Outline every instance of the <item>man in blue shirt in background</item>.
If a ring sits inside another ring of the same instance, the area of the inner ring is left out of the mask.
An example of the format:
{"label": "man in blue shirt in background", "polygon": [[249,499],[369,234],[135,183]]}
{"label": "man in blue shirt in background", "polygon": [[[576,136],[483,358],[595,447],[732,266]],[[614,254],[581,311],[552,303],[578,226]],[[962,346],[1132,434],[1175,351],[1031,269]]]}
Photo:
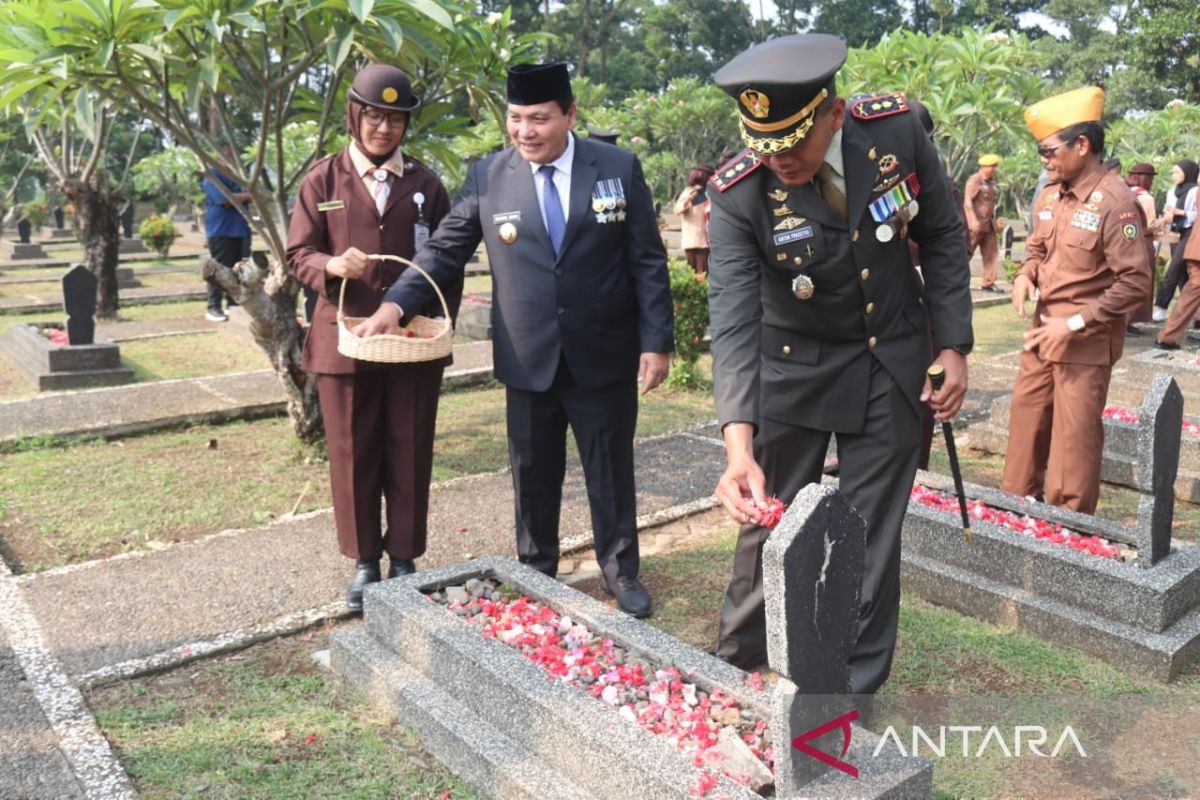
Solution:
{"label": "man in blue shirt in background", "polygon": [[[239,202],[244,204],[250,202],[250,195],[242,191],[242,187],[221,173],[210,173],[205,175],[202,184],[205,197],[205,229],[208,249],[211,257],[223,266],[232,267],[250,254],[251,231],[246,220],[220,191],[214,181],[214,175]],[[235,303],[217,284],[210,284],[207,306],[206,319],[213,322],[225,322],[229,318],[222,309],[222,298],[226,300],[226,309]],[[226,145],[222,151],[227,160],[232,164],[236,156],[231,146]]]}

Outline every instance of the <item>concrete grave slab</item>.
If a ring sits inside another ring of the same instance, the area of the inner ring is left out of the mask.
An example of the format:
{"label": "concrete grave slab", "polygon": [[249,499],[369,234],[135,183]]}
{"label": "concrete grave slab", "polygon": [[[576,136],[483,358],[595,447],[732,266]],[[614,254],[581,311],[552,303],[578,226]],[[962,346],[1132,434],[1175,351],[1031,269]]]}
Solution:
{"label": "concrete grave slab", "polygon": [[[423,593],[488,576],[588,627],[594,633],[611,639],[632,657],[661,666],[673,665],[690,681],[709,690],[719,688],[744,707],[766,717],[769,713],[769,696],[750,687],[746,673],[510,559],[496,557],[457,564],[373,585],[366,591],[363,627],[335,633],[331,639],[331,666],[346,688],[365,692],[375,702],[396,713],[403,724],[416,726],[431,752],[486,795],[508,797],[498,782],[498,755],[447,731],[453,727],[494,732],[490,739],[512,749],[527,775],[538,773],[592,798],[687,798],[701,772],[671,744],[622,718],[616,709],[571,686],[551,680],[543,669],[499,641],[486,639],[444,607],[428,599]],[[902,794],[862,793],[882,780],[872,764],[863,765],[870,778],[858,783],[843,773],[823,776],[819,797],[927,796],[929,780],[928,765],[921,762],[883,780]],[[753,799],[759,795],[721,775],[712,796]],[[856,729],[854,735],[865,743],[878,742],[868,731]],[[458,705],[452,708],[441,699],[451,696]]]}

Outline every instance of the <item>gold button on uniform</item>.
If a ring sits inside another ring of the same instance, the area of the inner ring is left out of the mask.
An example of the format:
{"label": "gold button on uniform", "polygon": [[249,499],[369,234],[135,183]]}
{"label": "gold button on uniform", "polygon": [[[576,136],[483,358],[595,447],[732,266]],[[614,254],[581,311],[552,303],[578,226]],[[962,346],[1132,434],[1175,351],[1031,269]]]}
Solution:
{"label": "gold button on uniform", "polygon": [[859,234],[860,235],[858,230],[854,230],[852,233],[851,238],[852,242],[857,242],[859,238]]}
{"label": "gold button on uniform", "polygon": [[789,345],[783,345],[781,349],[782,349],[782,351],[785,355],[789,355],[791,353],[791,349]]}
{"label": "gold button on uniform", "polygon": [[875,304],[872,302],[868,302],[865,308],[865,314],[869,315],[874,312]]}
{"label": "gold button on uniform", "polygon": [[798,266],[802,265],[803,261],[802,257],[798,256],[793,259],[793,263],[797,266]]}
{"label": "gold button on uniform", "polygon": [[867,343],[868,347],[872,349],[876,346],[877,342],[877,338],[873,336],[868,339]]}
{"label": "gold button on uniform", "polygon": [[864,268],[860,273],[860,279],[865,282],[869,277],[870,273],[870,269]]}

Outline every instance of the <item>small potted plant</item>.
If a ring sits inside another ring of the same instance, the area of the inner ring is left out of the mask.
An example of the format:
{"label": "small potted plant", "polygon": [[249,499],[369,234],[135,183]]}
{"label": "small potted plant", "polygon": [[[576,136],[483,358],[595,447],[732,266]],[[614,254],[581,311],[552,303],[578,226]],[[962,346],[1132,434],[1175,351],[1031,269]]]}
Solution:
{"label": "small potted plant", "polygon": [[138,228],[138,233],[143,242],[158,254],[160,258],[167,259],[170,247],[178,236],[172,220],[169,216],[152,213],[141,222]]}

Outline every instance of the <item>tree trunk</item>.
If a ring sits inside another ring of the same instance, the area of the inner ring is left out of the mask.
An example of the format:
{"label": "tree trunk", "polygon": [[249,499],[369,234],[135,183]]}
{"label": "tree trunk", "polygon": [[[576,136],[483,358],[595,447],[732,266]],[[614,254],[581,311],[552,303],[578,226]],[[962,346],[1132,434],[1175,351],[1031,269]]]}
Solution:
{"label": "tree trunk", "polygon": [[258,344],[266,353],[284,388],[287,398],[287,409],[296,437],[306,443],[315,443],[323,438],[323,426],[317,401],[315,377],[300,367],[303,332],[297,320],[297,300],[299,284],[283,265],[269,259],[264,253],[256,252],[251,259],[242,261],[232,268],[225,267],[210,258],[202,269],[205,280],[216,284],[237,301],[251,318],[250,330]]}
{"label": "tree trunk", "polygon": [[116,270],[118,265],[119,237],[117,219],[119,195],[109,183],[104,170],[96,170],[86,182],[74,177],[68,178],[62,188],[74,206],[76,219],[84,249],[84,264],[97,278],[97,304],[96,317],[100,319],[115,319],[119,306]]}

